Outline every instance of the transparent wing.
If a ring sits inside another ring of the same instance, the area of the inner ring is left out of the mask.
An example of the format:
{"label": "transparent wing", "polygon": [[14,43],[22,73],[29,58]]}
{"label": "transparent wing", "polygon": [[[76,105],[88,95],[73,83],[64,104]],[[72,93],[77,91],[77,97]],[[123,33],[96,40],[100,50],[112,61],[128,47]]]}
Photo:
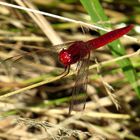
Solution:
{"label": "transparent wing", "polygon": [[51,72],[56,69],[56,71],[61,73],[62,70],[59,66],[58,53],[62,48],[66,48],[75,42],[66,42],[66,43],[53,46],[48,46],[48,48],[38,47],[31,45],[22,44],[17,47],[13,46],[9,47],[10,45],[5,49],[7,51],[5,56],[3,57],[1,61],[1,65],[3,66],[5,74],[12,78],[15,82],[15,77],[24,77],[24,79],[30,78]]}
{"label": "transparent wing", "polygon": [[67,48],[72,44],[75,42],[70,41],[62,44],[60,44],[51,46],[48,48],[39,47],[26,45],[25,47],[24,45],[20,48],[22,49],[15,49],[15,51],[19,54],[6,58],[4,61],[12,60],[15,61],[19,60],[24,57],[29,56],[34,56],[34,54],[46,54],[50,52],[55,52],[55,53],[59,52],[62,48]]}
{"label": "transparent wing", "polygon": [[[70,115],[72,110],[84,110],[86,102],[87,96],[86,92],[87,90],[88,74],[89,62],[90,56],[90,52],[87,56],[80,61],[78,62],[77,69],[77,73],[75,81],[75,85],[72,92],[72,96],[69,109],[69,115]],[[79,95],[81,92],[81,96]],[[77,105],[80,104],[80,106]]]}

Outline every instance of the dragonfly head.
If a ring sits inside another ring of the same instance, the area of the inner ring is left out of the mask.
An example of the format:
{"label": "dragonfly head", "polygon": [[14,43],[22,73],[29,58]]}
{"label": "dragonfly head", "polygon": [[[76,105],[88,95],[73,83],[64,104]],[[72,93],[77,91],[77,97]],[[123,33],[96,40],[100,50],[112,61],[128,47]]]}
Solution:
{"label": "dragonfly head", "polygon": [[60,51],[59,55],[59,59],[61,63],[65,66],[67,66],[71,64],[71,54],[68,54],[70,53],[66,50],[64,49]]}

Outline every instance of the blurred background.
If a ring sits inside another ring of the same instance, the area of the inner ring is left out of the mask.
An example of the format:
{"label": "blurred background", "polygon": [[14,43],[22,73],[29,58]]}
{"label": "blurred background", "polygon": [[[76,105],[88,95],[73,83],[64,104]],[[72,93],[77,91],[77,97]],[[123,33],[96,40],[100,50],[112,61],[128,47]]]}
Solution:
{"label": "blurred background", "polygon": [[[85,93],[77,93],[77,98],[81,101],[76,104],[80,111],[72,111],[72,115],[68,116],[69,104],[71,99],[72,91],[75,85],[75,79],[77,75],[75,63],[71,68],[70,74],[65,77],[61,78],[61,74],[64,70],[64,66],[58,61],[58,52],[68,45],[57,45],[72,41],[76,41],[81,40],[86,41],[93,38],[99,37],[103,32],[99,30],[71,22],[41,15],[32,13],[28,11],[16,9],[12,7],[0,5],[0,80],[0,140],[47,140],[51,139],[58,140],[105,140],[140,140],[140,103],[139,72],[140,60],[138,52],[139,48],[140,28],[140,0],[134,0],[133,1],[123,0],[118,1],[112,0],[92,0],[88,1],[84,0],[35,0],[0,0],[3,2],[38,10],[68,18],[102,27],[105,29],[114,29],[133,24],[135,25],[128,35],[134,38],[120,37],[120,45],[122,50],[116,47],[118,55],[115,56],[120,57],[124,55],[128,55],[127,60],[121,59],[119,64],[117,60],[110,62],[111,60],[115,59],[111,45],[108,47],[107,45],[91,53],[90,66],[88,74],[87,89]],[[109,92],[118,102],[121,108],[117,109],[108,96]],[[84,103],[85,95],[87,96],[86,107],[84,110],[80,110]],[[101,66],[97,67],[95,60],[95,56],[98,61]],[[117,41],[113,45],[117,46],[119,42]],[[44,51],[35,52],[41,49]],[[99,67],[100,72],[97,71]]]}

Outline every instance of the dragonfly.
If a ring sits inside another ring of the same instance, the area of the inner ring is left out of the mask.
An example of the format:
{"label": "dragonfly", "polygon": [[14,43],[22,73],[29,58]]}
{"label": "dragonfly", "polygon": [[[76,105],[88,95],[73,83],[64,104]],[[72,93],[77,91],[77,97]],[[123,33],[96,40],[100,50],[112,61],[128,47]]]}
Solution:
{"label": "dragonfly", "polygon": [[[70,115],[72,111],[76,109],[75,107],[77,103],[77,98],[79,93],[86,93],[87,88],[88,76],[89,65],[90,55],[91,52],[112,42],[116,40],[129,32],[134,26],[135,25],[131,24],[130,25],[120,28],[113,30],[102,35],[96,38],[88,40],[89,41],[78,41],[70,42],[58,45],[56,45],[56,47],[59,46],[59,47],[66,46],[68,47],[61,49],[58,53],[58,58],[60,62],[64,67],[63,77],[69,74],[71,65],[77,63],[77,67],[76,68],[77,72],[75,80],[75,84],[72,93],[72,95],[70,103],[69,110],[68,114]],[[83,104],[82,109],[84,110],[85,109],[86,99],[87,98],[86,95],[82,102],[83,102]],[[47,49],[41,49],[43,50],[37,50],[38,54],[41,51],[43,52]],[[30,53],[26,52],[28,53],[22,54],[25,55],[29,55]],[[18,57],[20,58],[22,56],[18,55],[17,54],[17,59]],[[12,57],[9,59],[13,58],[15,57]],[[51,50],[52,52],[52,47]],[[55,47],[54,45],[53,47]],[[55,48],[54,49],[55,51]]]}
{"label": "dragonfly", "polygon": [[[81,41],[77,41],[75,42],[66,49],[61,50],[59,54],[59,59],[60,63],[62,63],[65,68],[66,74],[66,75],[69,73],[70,67],[73,64],[81,62],[81,63],[82,64],[78,65],[77,78],[76,76],[75,86],[73,90],[71,104],[70,102],[69,113],[70,114],[74,107],[74,103],[76,99],[76,95],[81,91],[81,86],[77,86],[79,82],[83,83],[84,84],[83,86],[85,89],[86,91],[88,73],[89,61],[91,51],[92,51],[104,46],[105,45],[112,42],[113,41],[128,33],[134,26],[135,25],[131,24],[130,25],[111,31],[97,38],[86,41],[87,42]],[[85,107],[85,102],[83,108],[84,109]]]}

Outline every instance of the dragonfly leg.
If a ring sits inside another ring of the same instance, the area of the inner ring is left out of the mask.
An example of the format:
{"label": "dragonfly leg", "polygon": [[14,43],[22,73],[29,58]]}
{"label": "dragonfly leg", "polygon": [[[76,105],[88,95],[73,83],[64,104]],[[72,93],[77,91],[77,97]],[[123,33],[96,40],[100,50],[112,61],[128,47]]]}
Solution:
{"label": "dragonfly leg", "polygon": [[70,65],[66,66],[64,70],[60,75],[62,75],[62,77],[64,77],[69,74],[70,70]]}

